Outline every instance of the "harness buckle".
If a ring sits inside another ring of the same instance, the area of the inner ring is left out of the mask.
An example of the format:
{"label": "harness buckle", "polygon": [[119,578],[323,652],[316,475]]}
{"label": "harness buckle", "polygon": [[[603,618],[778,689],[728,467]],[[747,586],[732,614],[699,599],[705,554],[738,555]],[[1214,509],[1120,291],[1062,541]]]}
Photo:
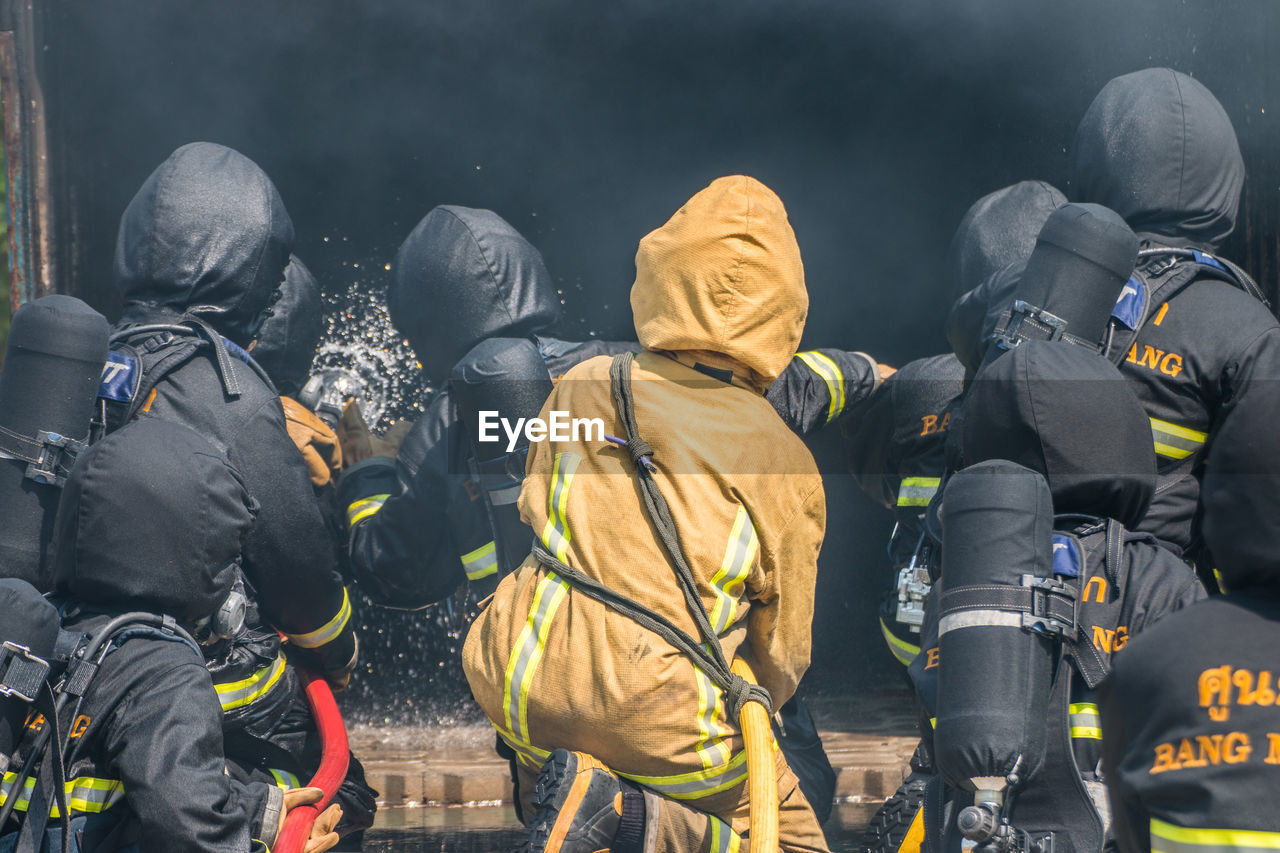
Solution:
{"label": "harness buckle", "polygon": [[1062,338],[1066,331],[1067,321],[1042,308],[1033,305],[1023,300],[1016,300],[1010,310],[1009,316],[1002,328],[997,328],[994,339],[996,346],[1002,350],[1009,350],[1024,341],[1039,340],[1056,341]]}
{"label": "harness buckle", "polygon": [[41,685],[46,681],[50,668],[49,662],[33,654],[30,648],[11,641],[4,641],[0,646],[0,665],[4,665],[4,673],[0,680],[0,696],[9,697],[16,697],[30,703],[36,700]]}
{"label": "harness buckle", "polygon": [[87,446],[84,441],[73,439],[67,436],[42,430],[37,433],[36,441],[42,446],[38,461],[30,462],[26,469],[25,476],[40,484],[52,484],[59,488],[65,485],[66,479],[78,456]]}
{"label": "harness buckle", "polygon": [[1079,633],[1079,603],[1077,591],[1073,585],[1054,579],[1043,579],[1025,573],[1021,578],[1022,586],[1030,592],[1030,612],[1022,612],[1022,627],[1030,632],[1061,639],[1075,640]]}

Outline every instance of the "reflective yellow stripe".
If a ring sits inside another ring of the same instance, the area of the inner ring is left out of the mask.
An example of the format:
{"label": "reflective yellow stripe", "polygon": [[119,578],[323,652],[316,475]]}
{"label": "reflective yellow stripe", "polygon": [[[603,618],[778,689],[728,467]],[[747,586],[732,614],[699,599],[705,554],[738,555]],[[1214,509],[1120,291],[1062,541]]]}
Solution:
{"label": "reflective yellow stripe", "polygon": [[548,498],[548,518],[541,535],[542,543],[561,561],[567,561],[568,546],[571,538],[566,512],[569,491],[574,474],[581,461],[580,457],[572,453],[562,452],[556,454],[551,485]]}
{"label": "reflective yellow stripe", "polygon": [[1098,709],[1095,703],[1071,703],[1069,707],[1069,720],[1071,737],[1085,739],[1102,739],[1102,734]]}
{"label": "reflective yellow stripe", "polygon": [[897,499],[897,507],[913,506],[926,507],[931,502],[940,484],[940,477],[907,477],[902,480],[899,489]]}
{"label": "reflective yellow stripe", "polygon": [[1150,822],[1151,850],[1155,853],[1228,853],[1232,852],[1280,850],[1280,833],[1248,830],[1224,829],[1206,829],[1181,827],[1152,818]]}
{"label": "reflective yellow stripe", "polygon": [[728,763],[718,767],[668,776],[645,776],[622,773],[618,774],[674,799],[687,800],[696,799],[723,791],[743,782],[747,778],[746,755],[745,750],[735,755]]}
{"label": "reflective yellow stripe", "polygon": [[1179,460],[1187,458],[1201,449],[1208,438],[1208,433],[1182,426],[1150,416],[1155,452],[1162,456]]}
{"label": "reflective yellow stripe", "polygon": [[284,791],[301,787],[299,778],[294,774],[287,771],[280,770],[273,768],[267,768],[275,780],[277,787]]}
{"label": "reflective yellow stripe", "polygon": [[391,494],[378,494],[354,502],[347,508],[347,523],[350,528],[359,522],[368,518],[380,511],[385,502]]}
{"label": "reflective yellow stripe", "polygon": [[496,544],[493,540],[481,547],[461,556],[461,560],[468,580],[473,581],[495,574],[498,568],[496,553]]}
{"label": "reflective yellow stripe", "polygon": [[[110,808],[125,797],[122,781],[86,776],[68,780],[65,787],[68,806],[73,812],[90,813],[100,813]],[[29,777],[24,784],[23,791],[14,807],[15,811],[25,812],[29,806],[35,783],[34,777]],[[4,804],[17,778],[17,772],[6,772],[0,788],[0,807]],[[52,817],[62,817],[55,803],[49,812]]]}
{"label": "reflective yellow stripe", "polygon": [[215,689],[218,694],[221,706],[224,712],[247,706],[270,691],[280,680],[286,668],[286,659],[281,653],[272,663],[259,669],[249,677],[240,681],[225,683],[215,683]]}
{"label": "reflective yellow stripe", "polygon": [[711,853],[737,853],[740,848],[740,837],[734,832],[730,826],[713,815],[708,814],[711,831]]}
{"label": "reflective yellow stripe", "polygon": [[338,637],[349,622],[351,614],[351,607],[348,594],[344,587],[343,594],[343,602],[337,614],[323,626],[313,631],[302,634],[288,634],[290,641],[302,648],[317,648],[324,645]]}
{"label": "reflective yellow stripe", "polygon": [[[745,750],[736,754],[726,763],[712,768],[666,776],[645,776],[624,773],[611,768],[620,775],[674,799],[692,800],[720,792],[743,782],[747,777],[746,754]],[[516,751],[518,760],[531,769],[538,769],[549,755],[550,751],[534,746],[525,739],[517,737],[508,729],[494,722],[495,728],[503,741]],[[773,747],[776,753],[777,743],[774,739]]]}
{"label": "reflective yellow stripe", "polygon": [[816,351],[797,352],[796,356],[826,383],[829,394],[828,423],[841,413],[845,404],[845,397],[842,372],[836,362],[820,352]]}
{"label": "reflective yellow stripe", "polygon": [[738,601],[743,591],[751,567],[758,552],[759,542],[757,533],[745,508],[740,506],[731,530],[721,566],[710,580],[716,594],[716,600],[711,612],[709,621],[718,635],[722,634],[727,630],[736,614]]}
{"label": "reflective yellow stripe", "polygon": [[[18,800],[14,807],[15,811],[25,811],[28,807],[30,798],[34,788],[35,781],[34,777],[28,777],[25,781],[22,792],[19,796]],[[10,771],[4,774],[3,781],[0,785],[0,806],[4,805],[12,788],[18,776],[17,772]]]}
{"label": "reflective yellow stripe", "polygon": [[528,699],[531,682],[545,650],[546,640],[557,609],[568,593],[569,585],[552,571],[538,582],[527,620],[515,644],[506,671],[504,701],[504,717],[506,728],[518,742],[528,743]]}
{"label": "reflective yellow stripe", "polygon": [[879,622],[884,639],[894,657],[904,666],[909,666],[920,653],[920,647],[907,642],[894,635],[882,617]]}

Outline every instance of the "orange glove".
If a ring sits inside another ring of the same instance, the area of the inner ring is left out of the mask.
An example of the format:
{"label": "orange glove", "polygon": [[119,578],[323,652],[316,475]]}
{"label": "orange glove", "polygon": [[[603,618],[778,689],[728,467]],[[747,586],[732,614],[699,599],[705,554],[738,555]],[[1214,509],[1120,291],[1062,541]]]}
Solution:
{"label": "orange glove", "polygon": [[374,436],[370,431],[357,404],[352,400],[346,404],[337,427],[337,436],[345,464],[349,466],[373,457],[395,457],[404,438],[413,424],[407,420],[398,422],[389,429],[383,437]]}
{"label": "orange glove", "polygon": [[343,454],[337,435],[309,409],[290,397],[281,397],[286,420],[287,431],[302,455],[312,482],[317,487],[326,485],[341,472],[343,465]]}

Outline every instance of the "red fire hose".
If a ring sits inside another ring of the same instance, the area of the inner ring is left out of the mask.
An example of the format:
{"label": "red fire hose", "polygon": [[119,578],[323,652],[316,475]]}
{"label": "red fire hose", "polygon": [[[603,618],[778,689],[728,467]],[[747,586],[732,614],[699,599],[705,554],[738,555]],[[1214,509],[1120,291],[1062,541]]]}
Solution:
{"label": "red fire hose", "polygon": [[296,807],[289,812],[282,832],[273,849],[276,853],[302,853],[316,818],[331,802],[347,774],[350,752],[344,723],[331,690],[325,680],[310,673],[299,670],[322,743],[322,759],[318,769],[307,785],[323,789],[324,798],[317,804]]}

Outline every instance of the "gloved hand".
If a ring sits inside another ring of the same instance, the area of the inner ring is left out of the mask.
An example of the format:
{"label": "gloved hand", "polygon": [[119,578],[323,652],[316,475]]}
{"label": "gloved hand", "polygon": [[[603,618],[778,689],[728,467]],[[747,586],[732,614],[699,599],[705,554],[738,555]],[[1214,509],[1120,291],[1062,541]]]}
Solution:
{"label": "gloved hand", "polygon": [[343,453],[337,435],[316,415],[296,400],[281,396],[281,402],[285,414],[287,431],[302,455],[312,482],[317,487],[324,486],[340,473],[343,466]]}
{"label": "gloved hand", "polygon": [[337,803],[333,803],[318,816],[313,824],[309,838],[302,853],[322,853],[334,847],[339,841],[341,836],[334,829],[343,816],[343,810]]}
{"label": "gloved hand", "polygon": [[394,458],[398,452],[400,445],[411,426],[409,421],[401,421],[392,426],[383,437],[379,438],[371,433],[355,401],[351,400],[346,405],[336,430],[344,464],[350,466],[369,458],[377,456]]}
{"label": "gloved hand", "polygon": [[325,671],[324,676],[334,693],[342,693],[349,685],[351,677],[358,664],[359,657],[358,636],[352,635],[354,650],[350,660],[343,667]]}
{"label": "gloved hand", "polygon": [[[309,838],[304,848],[304,853],[321,853],[330,849],[338,843],[340,837],[334,830],[342,815],[341,807],[335,803],[330,805],[324,812],[320,813],[313,824]],[[284,793],[284,804],[277,832],[277,839],[282,832],[289,812],[300,806],[313,805],[321,801],[325,795],[322,789],[314,787],[288,789]]]}
{"label": "gloved hand", "polygon": [[887,379],[898,371],[897,369],[889,365],[878,362],[877,367],[880,379],[883,380]]}

